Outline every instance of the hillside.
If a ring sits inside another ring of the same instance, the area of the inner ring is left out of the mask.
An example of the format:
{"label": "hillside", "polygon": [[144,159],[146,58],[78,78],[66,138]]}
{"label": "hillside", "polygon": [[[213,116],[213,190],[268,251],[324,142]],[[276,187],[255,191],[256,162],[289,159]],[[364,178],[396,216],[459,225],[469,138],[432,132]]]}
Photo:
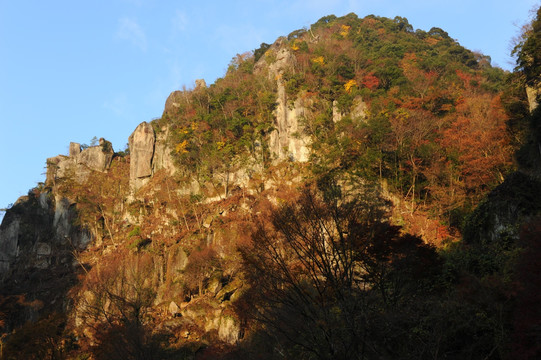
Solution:
{"label": "hillside", "polygon": [[[511,286],[528,263],[518,243],[539,232],[534,219],[539,210],[534,203],[526,210],[501,198],[501,194],[541,193],[535,163],[526,171],[527,154],[515,165],[512,153],[525,154],[537,140],[525,124],[529,113],[523,78],[491,66],[489,57],[463,48],[442,29],[414,30],[405,18],[359,17],[352,13],[343,17],[326,16],[307,29],[298,30],[232,60],[224,77],[209,85],[199,80],[193,89],[173,92],[166,101],[162,118],[140,124],[129,138],[129,151],[117,153],[105,138],[92,146],[70,143],[70,154],[47,158],[47,178],[8,210],[0,227],[0,319],[3,358],[54,359],[267,359],[282,358],[320,359],[431,358],[508,358],[520,343],[514,328],[516,289]],[[530,222],[527,235],[521,235],[521,222]],[[519,210],[507,217],[500,213],[512,207]]]}

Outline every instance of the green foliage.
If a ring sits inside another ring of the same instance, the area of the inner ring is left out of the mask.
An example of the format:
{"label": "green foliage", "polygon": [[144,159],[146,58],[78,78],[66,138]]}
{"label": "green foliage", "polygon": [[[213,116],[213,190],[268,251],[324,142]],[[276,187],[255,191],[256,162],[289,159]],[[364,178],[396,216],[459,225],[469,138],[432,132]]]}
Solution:
{"label": "green foliage", "polygon": [[269,48],[272,45],[265,43],[261,43],[260,47],[258,49],[254,50],[254,61],[257,62],[265,53]]}
{"label": "green foliage", "polygon": [[91,139],[90,144],[90,146],[96,146],[98,145],[98,141],[99,141],[97,137],[95,136]]}
{"label": "green foliage", "polygon": [[536,16],[530,25],[522,35],[522,40],[514,47],[512,54],[516,56],[517,60],[517,66],[515,70],[522,72],[525,77],[525,82],[530,86],[536,87],[539,85],[541,78],[541,7],[536,11]]}
{"label": "green foliage", "polygon": [[104,139],[103,140],[101,143],[101,146],[102,152],[106,153],[110,153],[114,151],[113,150],[112,143]]}

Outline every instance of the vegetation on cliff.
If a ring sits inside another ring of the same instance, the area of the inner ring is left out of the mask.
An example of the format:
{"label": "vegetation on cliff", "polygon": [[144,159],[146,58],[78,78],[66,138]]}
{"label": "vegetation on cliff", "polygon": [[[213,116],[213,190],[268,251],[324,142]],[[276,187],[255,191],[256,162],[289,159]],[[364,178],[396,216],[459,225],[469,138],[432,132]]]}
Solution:
{"label": "vegetation on cliff", "polygon": [[[327,16],[310,26],[233,59],[224,77],[207,87],[201,82],[196,88],[172,93],[161,118],[151,122],[153,133],[171,153],[173,168],[148,166],[139,187],[131,185],[130,162],[134,153],[116,153],[104,171],[85,169],[85,177],[74,173],[75,165],[45,185],[31,191],[28,198],[9,210],[0,229],[5,234],[22,225],[30,260],[6,267],[0,300],[0,326],[3,332],[1,358],[56,359],[276,359],[346,359],[407,358],[466,359],[534,358],[538,352],[538,314],[531,309],[537,298],[534,254],[539,253],[539,206],[525,194],[539,189],[537,153],[539,109],[529,116],[522,87],[532,72],[524,59],[535,58],[536,18],[532,32],[518,48],[520,73],[511,74],[490,65],[490,57],[466,50],[441,29],[414,30],[405,18],[359,17],[352,13],[343,17]],[[519,165],[528,172],[514,173],[513,152],[519,148]],[[39,243],[53,244],[53,250],[39,252],[33,234],[38,233]],[[73,241],[81,231],[93,238],[89,244]],[[501,227],[502,213],[508,214],[513,232]],[[54,300],[44,287],[58,290]]]}

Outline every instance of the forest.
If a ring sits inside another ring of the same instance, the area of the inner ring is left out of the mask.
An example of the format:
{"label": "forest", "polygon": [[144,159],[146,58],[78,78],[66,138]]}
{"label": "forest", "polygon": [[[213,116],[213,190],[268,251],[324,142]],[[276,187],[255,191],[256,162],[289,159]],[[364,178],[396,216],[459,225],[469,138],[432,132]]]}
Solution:
{"label": "forest", "polygon": [[[71,165],[48,161],[47,181],[38,185],[8,210],[0,227],[0,260],[11,253],[6,239],[16,231],[17,255],[0,267],[0,359],[510,359],[536,359],[541,357],[541,282],[539,259],[541,248],[541,109],[536,107],[541,80],[541,10],[524,30],[513,51],[517,63],[513,73],[492,66],[489,56],[466,49],[441,29],[415,30],[404,17],[332,15],[232,59],[223,78],[171,93],[162,116],[149,123],[154,154],[149,175],[134,183],[134,167],[140,158],[135,145],[116,153],[107,140],[89,147],[111,160],[100,170]],[[164,151],[158,167],[158,144]]]}

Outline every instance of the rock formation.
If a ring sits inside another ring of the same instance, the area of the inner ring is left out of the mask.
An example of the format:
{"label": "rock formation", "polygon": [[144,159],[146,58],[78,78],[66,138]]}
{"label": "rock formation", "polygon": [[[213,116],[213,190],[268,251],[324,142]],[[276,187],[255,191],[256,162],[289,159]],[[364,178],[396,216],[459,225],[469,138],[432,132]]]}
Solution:
{"label": "rock formation", "polygon": [[176,109],[180,108],[180,99],[182,95],[182,92],[177,90],[178,91],[173,91],[168,97],[165,104],[164,115],[174,113]]}
{"label": "rock formation", "polygon": [[130,160],[130,185],[133,191],[137,191],[139,189],[149,181],[150,177],[160,169],[165,169],[169,174],[173,174],[175,170],[170,148],[167,144],[167,140],[169,135],[169,128],[163,128],[156,134],[151,124],[144,122],[139,124],[129,138]]}
{"label": "rock formation", "polygon": [[71,142],[69,149],[69,156],[59,155],[47,159],[46,186],[54,185],[56,180],[68,176],[75,176],[79,181],[85,178],[90,170],[104,172],[108,169],[112,161],[114,151],[110,142],[101,137],[99,146],[91,146],[81,151],[81,146],[77,143]]}
{"label": "rock formation", "polygon": [[[306,111],[305,105],[303,99],[297,98],[296,100],[288,99],[285,88],[285,84],[282,77],[284,73],[295,66],[296,62],[296,58],[287,47],[283,46],[283,39],[279,39],[276,43],[272,45],[268,51],[273,53],[277,58],[272,64],[268,65],[268,75],[270,79],[276,79],[277,85],[277,103],[275,111],[274,130],[270,135],[269,142],[269,148],[277,160],[282,160],[286,159],[303,162],[308,161],[310,138],[305,134],[302,120]],[[263,57],[256,65],[256,70],[261,71],[266,64]],[[289,101],[293,101],[293,107],[289,107]]]}
{"label": "rock formation", "polygon": [[538,101],[537,100],[540,93],[540,90],[533,87],[527,86],[526,87],[526,91],[529,107],[530,112],[532,112],[536,109],[538,105]]}
{"label": "rock formation", "polygon": [[83,250],[91,240],[91,234],[73,224],[78,214],[68,199],[58,196],[52,196],[50,192],[43,192],[38,195],[31,191],[28,196],[21,197],[6,214],[0,227],[0,282],[9,277],[33,268],[44,269],[55,266],[71,263],[73,249]]}
{"label": "rock formation", "polygon": [[146,122],[141,122],[129,137],[130,161],[130,184],[134,190],[138,190],[142,186],[148,182],[148,180],[152,174],[152,162],[154,154],[154,147],[156,139],[154,131],[151,125]]}

